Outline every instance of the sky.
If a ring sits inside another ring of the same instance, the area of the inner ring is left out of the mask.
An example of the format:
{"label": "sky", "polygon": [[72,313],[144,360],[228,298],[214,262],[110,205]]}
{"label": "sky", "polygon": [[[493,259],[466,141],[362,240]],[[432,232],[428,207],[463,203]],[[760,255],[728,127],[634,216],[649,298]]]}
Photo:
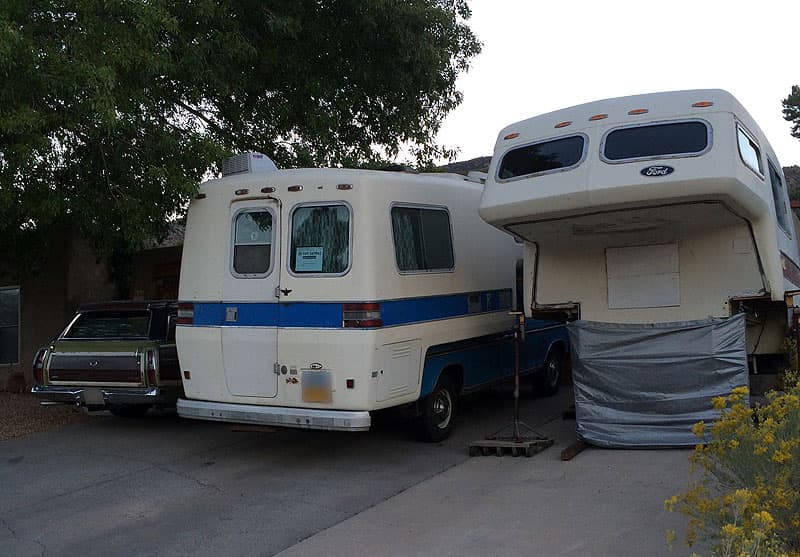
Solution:
{"label": "sky", "polygon": [[530,117],[593,100],[651,92],[688,89],[719,88],[728,90],[740,101],[764,131],[782,166],[800,165],[800,140],[790,136],[791,124],[783,119],[781,101],[789,95],[792,85],[800,85],[800,34],[796,31],[799,1],[763,0],[756,2],[671,0],[658,2],[613,0],[537,2],[532,0],[469,0],[472,16],[468,24],[483,44],[483,51],[473,60],[471,70],[459,78],[458,88],[464,95],[463,103],[448,115],[438,135],[439,144],[460,149],[456,161],[491,155],[498,132],[505,126]]}

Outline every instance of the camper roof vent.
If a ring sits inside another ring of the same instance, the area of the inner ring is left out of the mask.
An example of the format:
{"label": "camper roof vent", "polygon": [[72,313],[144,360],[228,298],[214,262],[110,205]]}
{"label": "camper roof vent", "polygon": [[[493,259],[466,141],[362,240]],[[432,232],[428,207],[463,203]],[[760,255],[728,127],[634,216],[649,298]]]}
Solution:
{"label": "camper roof vent", "polygon": [[244,173],[265,172],[276,171],[277,167],[271,159],[265,155],[255,152],[250,152],[237,155],[223,159],[222,164],[222,177]]}

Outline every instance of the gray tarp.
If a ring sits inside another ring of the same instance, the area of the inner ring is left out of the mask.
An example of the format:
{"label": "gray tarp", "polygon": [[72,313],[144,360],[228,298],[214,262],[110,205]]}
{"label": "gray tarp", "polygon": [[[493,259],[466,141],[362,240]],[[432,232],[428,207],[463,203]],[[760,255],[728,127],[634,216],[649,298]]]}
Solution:
{"label": "gray tarp", "polygon": [[572,353],[577,431],[579,438],[596,445],[607,447],[686,446],[697,444],[697,439],[690,431],[693,424],[703,419],[707,424],[719,416],[712,408],[712,397],[728,395],[736,386],[749,385],[745,335],[745,314],[739,314],[731,318],[654,324],[616,324],[578,320],[568,325]]}

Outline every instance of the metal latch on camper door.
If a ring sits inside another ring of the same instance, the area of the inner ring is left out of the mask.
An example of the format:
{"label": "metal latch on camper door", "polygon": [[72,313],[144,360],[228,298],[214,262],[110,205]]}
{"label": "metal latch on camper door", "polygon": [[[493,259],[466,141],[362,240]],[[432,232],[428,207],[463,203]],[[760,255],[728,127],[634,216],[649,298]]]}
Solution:
{"label": "metal latch on camper door", "polygon": [[275,291],[275,296],[276,298],[280,298],[281,292],[284,296],[288,296],[292,291],[292,289],[281,289],[280,286],[276,286]]}

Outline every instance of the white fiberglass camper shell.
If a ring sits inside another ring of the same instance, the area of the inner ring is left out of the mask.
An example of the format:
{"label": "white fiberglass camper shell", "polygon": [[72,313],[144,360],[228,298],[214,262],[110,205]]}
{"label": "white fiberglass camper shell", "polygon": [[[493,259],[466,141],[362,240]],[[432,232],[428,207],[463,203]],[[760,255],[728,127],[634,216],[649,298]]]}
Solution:
{"label": "white fiberglass camper shell", "polygon": [[751,372],[771,364],[782,366],[782,343],[800,285],[798,237],[781,166],[761,129],[735,98],[723,90],[689,90],[608,99],[559,110],[510,125],[499,133],[480,209],[484,220],[525,240],[525,307],[529,315],[540,316],[561,312],[577,319],[608,323],[665,323],[726,317],[746,312],[747,350]]}
{"label": "white fiberglass camper shell", "polygon": [[[180,280],[177,343],[186,397],[177,404],[182,417],[309,428],[358,431],[370,428],[370,411],[416,402],[426,437],[443,439],[452,427],[456,398],[462,392],[478,389],[513,373],[510,331],[516,263],[522,252],[511,236],[482,222],[476,211],[483,187],[460,176],[335,169],[300,169],[242,173],[204,183],[189,206]],[[529,335],[523,351],[523,371],[546,370],[545,389],[557,387],[559,359],[567,353],[564,326],[539,323],[540,332]]]}

